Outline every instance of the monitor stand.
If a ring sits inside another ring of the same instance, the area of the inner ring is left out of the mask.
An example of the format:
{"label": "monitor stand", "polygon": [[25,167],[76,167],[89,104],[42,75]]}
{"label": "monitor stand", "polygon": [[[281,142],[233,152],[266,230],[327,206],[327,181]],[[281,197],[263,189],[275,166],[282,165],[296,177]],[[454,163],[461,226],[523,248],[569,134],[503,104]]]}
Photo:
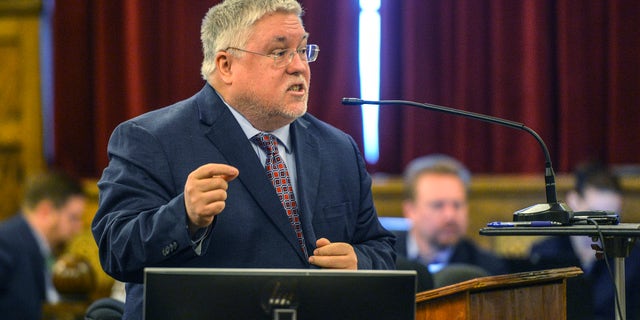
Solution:
{"label": "monitor stand", "polygon": [[[616,320],[622,320],[626,318],[626,309],[625,270],[625,258],[629,256],[631,250],[635,242],[636,238],[614,237],[605,237],[604,240],[605,248],[608,255],[614,258],[614,280],[616,287],[618,298],[616,301],[615,312],[616,316]],[[622,318],[620,319],[620,316],[618,312],[618,306],[622,314]]]}
{"label": "monitor stand", "polygon": [[274,309],[273,310],[273,320],[297,320],[297,310],[295,309],[288,309],[276,308]]}

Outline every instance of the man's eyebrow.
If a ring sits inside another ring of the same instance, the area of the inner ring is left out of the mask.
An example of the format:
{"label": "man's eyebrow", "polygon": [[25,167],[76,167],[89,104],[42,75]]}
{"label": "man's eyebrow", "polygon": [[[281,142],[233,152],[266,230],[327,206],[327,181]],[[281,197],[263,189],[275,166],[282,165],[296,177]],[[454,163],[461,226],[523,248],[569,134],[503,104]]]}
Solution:
{"label": "man's eyebrow", "polygon": [[[284,36],[278,36],[274,37],[274,42],[279,43],[283,43],[287,41],[287,38]],[[306,33],[302,36],[301,41],[308,39],[309,35],[309,33]]]}

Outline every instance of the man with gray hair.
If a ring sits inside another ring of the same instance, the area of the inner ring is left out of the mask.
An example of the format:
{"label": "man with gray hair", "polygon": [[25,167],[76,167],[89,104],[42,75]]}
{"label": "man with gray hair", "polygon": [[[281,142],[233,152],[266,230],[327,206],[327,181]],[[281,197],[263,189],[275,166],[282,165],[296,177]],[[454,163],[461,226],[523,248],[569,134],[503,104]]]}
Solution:
{"label": "man with gray hair", "polygon": [[440,154],[435,154],[414,159],[406,168],[404,177],[405,185],[405,199],[403,203],[403,214],[410,222],[411,226],[408,232],[398,234],[396,249],[399,256],[411,260],[417,261],[427,266],[430,272],[434,274],[434,279],[438,287],[438,273],[448,266],[461,264],[476,267],[478,275],[503,274],[509,272],[506,262],[489,252],[479,247],[466,238],[468,226],[468,208],[467,197],[471,176],[469,170],[457,160],[449,156]]}
{"label": "man with gray hair", "polygon": [[100,192],[99,208],[91,226],[99,249],[102,267],[111,276],[126,283],[125,319],[140,319],[142,314],[143,273],[144,267],[303,268],[360,269],[391,269],[395,267],[394,236],[379,224],[371,193],[371,180],[356,144],[348,135],[306,113],[310,79],[309,63],[318,58],[319,46],[308,43],[309,37],[302,24],[300,4],[294,0],[227,0],[210,9],[203,21],[201,34],[204,56],[202,75],[207,82],[202,90],[192,97],[168,107],[150,112],[120,124],[112,134],[108,148],[110,162],[98,184]]}

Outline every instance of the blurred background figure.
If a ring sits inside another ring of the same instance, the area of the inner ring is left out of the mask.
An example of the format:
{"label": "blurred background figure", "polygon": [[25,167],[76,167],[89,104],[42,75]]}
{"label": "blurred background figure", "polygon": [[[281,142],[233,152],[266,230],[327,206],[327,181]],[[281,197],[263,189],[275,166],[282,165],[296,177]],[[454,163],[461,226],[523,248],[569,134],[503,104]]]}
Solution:
{"label": "blurred background figure", "polygon": [[[583,276],[568,280],[567,297],[568,319],[615,319],[614,280],[610,275],[604,260],[597,260],[595,250],[590,246],[594,243],[591,237],[585,236],[568,236],[566,237],[550,237],[533,244],[530,253],[531,262],[538,269],[544,269],[574,266],[579,266],[584,272]],[[578,166],[574,173],[575,181],[574,188],[566,194],[566,202],[573,211],[593,211],[597,210],[610,211],[621,214],[623,196],[619,178],[615,175],[605,166],[596,162],[588,162]],[[627,319],[638,319],[640,303],[640,270],[640,250],[637,244],[632,249],[630,255],[625,260],[626,293]],[[612,269],[614,265],[613,259],[609,257],[609,263]]]}
{"label": "blurred background figure", "polygon": [[[438,279],[440,274],[456,281],[465,280],[479,276],[503,274],[508,272],[507,265],[502,259],[478,246],[466,237],[469,222],[467,197],[471,176],[469,170],[457,160],[446,155],[436,154],[414,159],[406,168],[404,178],[406,195],[403,204],[403,214],[410,222],[411,228],[406,232],[398,232],[396,246],[400,264],[404,264],[405,260],[418,262],[427,267],[433,275],[436,286],[450,284],[448,279]],[[455,269],[467,275],[463,279],[448,272],[439,273],[444,269],[454,265]]]}
{"label": "blurred background figure", "polygon": [[0,228],[0,318],[7,320],[40,320],[42,316],[42,304],[46,302],[55,303],[61,298],[53,285],[51,274],[51,268],[55,259],[55,253],[59,252],[70,239],[81,231],[83,225],[82,218],[86,204],[86,197],[80,184],[69,176],[59,172],[52,172],[35,176],[27,183],[20,213],[2,222]]}

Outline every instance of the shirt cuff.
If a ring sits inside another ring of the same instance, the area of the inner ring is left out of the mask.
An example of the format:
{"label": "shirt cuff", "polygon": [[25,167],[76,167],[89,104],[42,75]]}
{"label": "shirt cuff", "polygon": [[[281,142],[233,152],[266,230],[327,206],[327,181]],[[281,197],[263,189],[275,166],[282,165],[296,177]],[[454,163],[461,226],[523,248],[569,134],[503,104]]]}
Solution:
{"label": "shirt cuff", "polygon": [[203,244],[205,238],[209,235],[209,232],[212,227],[212,225],[207,226],[209,227],[198,229],[195,233],[191,238],[191,243],[192,247],[197,255],[200,256],[202,253],[202,242]]}

